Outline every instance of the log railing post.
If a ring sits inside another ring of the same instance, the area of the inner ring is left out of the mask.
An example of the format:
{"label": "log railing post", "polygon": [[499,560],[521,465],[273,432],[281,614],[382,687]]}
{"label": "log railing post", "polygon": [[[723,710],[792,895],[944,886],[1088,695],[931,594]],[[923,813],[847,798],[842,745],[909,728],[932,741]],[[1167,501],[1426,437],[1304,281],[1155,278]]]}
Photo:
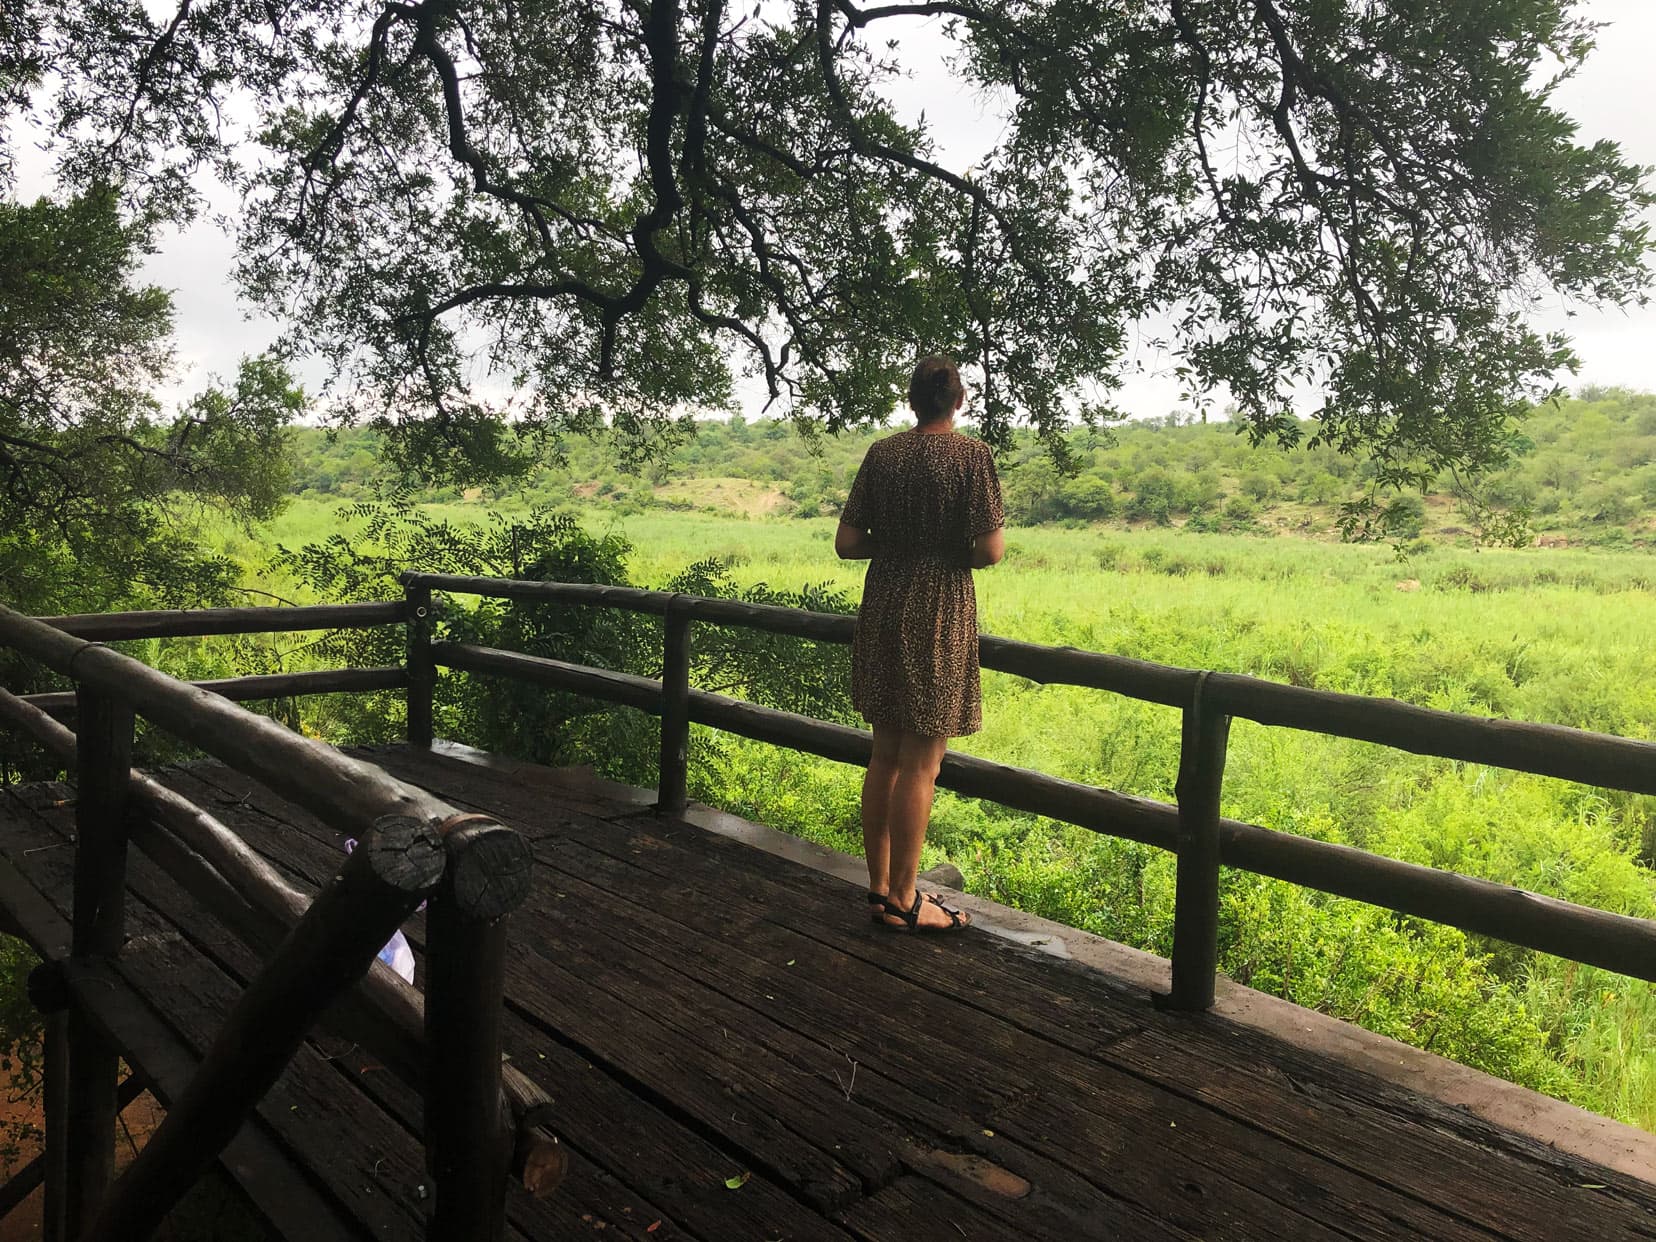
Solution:
{"label": "log railing post", "polygon": [[506,916],[528,896],[533,858],[521,836],[482,815],[464,815],[448,820],[444,834],[447,868],[428,905],[425,1024],[427,1046],[425,1118],[427,1164],[434,1182],[434,1209],[427,1237],[434,1242],[499,1242],[504,1236],[507,1180],[514,1153],[514,1129],[502,1105],[501,1029],[504,1003]]}
{"label": "log railing post", "polygon": [[1203,693],[1207,677],[1205,672],[1198,676],[1191,703],[1184,711],[1180,765],[1176,788],[1178,811],[1176,893],[1170,994],[1156,999],[1163,1008],[1198,1012],[1210,1008],[1214,1001],[1219,913],[1220,795],[1226,756],[1230,718],[1205,703]]}
{"label": "log railing post", "polygon": [[[81,688],[78,694],[76,841],[73,885],[72,952],[75,957],[115,957],[124,940],[128,804],[134,721],[132,708],[107,696]],[[71,1008],[67,1023],[68,1078],[65,1105],[64,1146],[66,1166],[65,1237],[79,1238],[113,1175],[118,1081],[118,1055],[79,1008]]]}
{"label": "log railing post", "polygon": [[404,586],[407,608],[406,631],[406,668],[408,679],[406,706],[408,744],[414,748],[429,749],[433,741],[433,701],[436,673],[431,650],[432,625],[430,588],[413,584]]}
{"label": "log railing post", "polygon": [[688,765],[691,629],[691,617],[680,606],[676,595],[668,604],[664,620],[664,654],[662,678],[661,733],[658,800],[656,810],[662,814],[675,815],[683,812],[687,804],[687,769]]}

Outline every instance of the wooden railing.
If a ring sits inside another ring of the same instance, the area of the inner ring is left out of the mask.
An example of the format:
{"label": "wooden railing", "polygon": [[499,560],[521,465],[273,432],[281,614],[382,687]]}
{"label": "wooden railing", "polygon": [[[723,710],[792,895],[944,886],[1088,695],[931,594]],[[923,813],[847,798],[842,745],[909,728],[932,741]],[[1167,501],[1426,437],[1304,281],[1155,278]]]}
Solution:
{"label": "wooden railing", "polygon": [[[237,633],[398,623],[410,614],[402,603],[31,619],[0,606],[0,643],[73,680],[75,692],[22,698],[0,690],[0,719],[36,739],[69,768],[78,783],[71,958],[30,992],[61,997],[62,1011],[47,1015],[47,1095],[67,1094],[66,1119],[47,1130],[45,1237],[108,1242],[145,1239],[235,1134],[323,1014],[425,1095],[428,1161],[435,1185],[431,1237],[455,1242],[501,1238],[508,1165],[538,1191],[561,1176],[563,1152],[544,1123],[549,1099],[524,1077],[502,1065],[499,1034],[507,914],[527,895],[530,872],[529,848],[511,828],[455,808],[370,766],[235,706],[227,699],[411,685],[403,669],[348,670],[185,685],[89,639]],[[116,957],[123,942],[128,837],[265,958],[191,1080],[131,1166],[112,1184],[119,1051],[89,1018],[94,1002],[77,994],[78,964]],[[200,808],[130,767],[135,713],[226,763],[363,843],[314,899],[294,890],[237,836]],[[417,993],[375,959],[380,949],[422,901],[427,901],[427,993]],[[74,734],[47,713],[73,707]]]}
{"label": "wooden railing", "polygon": [[[1091,687],[1182,709],[1183,725],[1176,805],[1155,802],[953,752],[945,756],[937,783],[956,792],[1173,851],[1178,858],[1170,1007],[1202,1010],[1213,1003],[1218,923],[1218,868],[1225,864],[1647,980],[1656,980],[1656,922],[1576,905],[1507,886],[1223,818],[1219,811],[1229,721],[1233,717],[1639,793],[1656,794],[1656,744],[1563,727],[1471,717],[1384,700],[1289,686],[1256,678],[1166,666],[1115,656],[984,636],[979,642],[982,666],[1043,683]],[[840,644],[851,642],[855,618],[631,588],[408,573],[403,580],[411,598],[441,591],[531,602],[618,608],[662,616],[666,623],[662,681],[464,644],[433,643],[429,659],[437,666],[517,678],[628,705],[662,715],[660,806],[682,809],[690,721],[849,763],[866,764],[872,747],[869,733],[689,688],[688,673],[692,623],[745,627]]]}
{"label": "wooden railing", "polygon": [[[497,1028],[468,1019],[500,1010],[501,915],[521,898],[528,871],[482,887],[499,904],[471,909],[459,895],[453,877],[500,854],[476,843],[509,830],[487,823],[438,837],[453,808],[226,701],[338,691],[405,689],[410,744],[432,745],[434,684],[441,668],[516,679],[636,708],[662,717],[658,809],[673,814],[685,808],[690,724],[696,723],[852,764],[868,763],[871,734],[690,687],[694,625],[738,626],[842,645],[851,641],[855,618],[624,587],[407,573],[402,602],[27,619],[0,607],[0,641],[76,681],[75,692],[18,697],[0,689],[0,720],[33,736],[75,769],[80,784],[74,955],[110,955],[118,948],[126,834],[253,946],[276,955],[240,1001],[216,1047],[143,1156],[105,1196],[85,1238],[140,1238],[245,1116],[332,996],[341,998],[330,1017],[403,1078],[425,1088],[437,1189],[432,1238],[501,1237],[502,1144],[483,1141],[508,1113],[517,1176],[542,1189],[557,1180],[562,1152],[544,1125],[547,1099],[499,1058]],[[981,664],[1038,682],[1095,688],[1181,709],[1183,725],[1175,804],[1161,803],[953,752],[945,756],[938,784],[962,794],[1176,852],[1178,865],[1170,1007],[1197,1011],[1213,1004],[1221,865],[1244,869],[1651,981],[1656,979],[1656,923],[1224,818],[1219,814],[1229,723],[1235,717],[1639,793],[1656,794],[1656,744],[1560,727],[1485,719],[1230,675],[983,636]],[[359,851],[337,881],[310,903],[213,817],[129,767],[133,712],[256,778],[345,832],[420,848],[431,867],[406,875],[375,870],[385,851]],[[663,617],[663,677],[658,679],[433,638],[433,591],[536,603],[624,609]],[[182,684],[91,641],[404,624],[404,667],[332,670]],[[101,1145],[112,1135],[113,1053],[70,1012],[69,1233],[77,1239],[110,1174]],[[427,998],[372,961],[373,951],[425,893],[431,892]],[[465,1074],[426,1075],[436,1056],[460,1058]],[[78,735],[51,718],[75,712]]]}

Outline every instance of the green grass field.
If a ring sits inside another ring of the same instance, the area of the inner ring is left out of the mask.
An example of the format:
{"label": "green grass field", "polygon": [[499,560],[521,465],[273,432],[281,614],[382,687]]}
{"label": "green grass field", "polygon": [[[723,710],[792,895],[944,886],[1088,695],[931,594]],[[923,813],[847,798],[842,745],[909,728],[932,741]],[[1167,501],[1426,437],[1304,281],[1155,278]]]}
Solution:
{"label": "green grass field", "polygon": [[[1010,533],[1007,561],[977,577],[982,624],[987,632],[1470,712],[1656,738],[1656,645],[1648,640],[1656,597],[1656,555],[1552,549],[1477,552],[1440,549],[1400,563],[1388,548],[1177,531],[1045,528]],[[1226,873],[1221,964],[1236,979],[1646,1127],[1656,1129],[1656,991],[1649,986],[1254,876]],[[1233,730],[1223,804],[1224,814],[1630,914],[1656,917],[1656,801],[1241,722]],[[1160,852],[943,794],[936,806],[929,856],[957,861],[975,891],[1165,955],[1171,943],[1173,860]],[[986,674],[984,732],[959,744],[971,753],[1145,796],[1171,800],[1177,764],[1178,713],[1099,692]],[[862,566],[837,562],[831,551],[833,523],[655,511],[619,518],[610,509],[587,519],[630,540],[633,581],[653,585],[706,556],[722,557],[737,582],[785,588],[828,582],[859,594]],[[695,796],[850,852],[857,850],[857,770],[734,739],[699,738]],[[256,567],[268,543],[296,546],[338,529],[330,506],[303,499],[257,538],[224,532],[230,550]],[[456,520],[479,520],[481,504],[434,507]]]}

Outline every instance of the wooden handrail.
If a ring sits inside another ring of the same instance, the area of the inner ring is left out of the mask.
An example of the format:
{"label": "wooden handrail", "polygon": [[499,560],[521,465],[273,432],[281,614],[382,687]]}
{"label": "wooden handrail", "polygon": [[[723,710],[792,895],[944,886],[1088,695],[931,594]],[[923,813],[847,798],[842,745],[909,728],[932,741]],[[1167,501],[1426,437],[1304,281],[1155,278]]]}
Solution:
{"label": "wooden handrail", "polygon": [[[362,692],[403,688],[409,685],[409,675],[401,665],[379,667],[300,671],[291,673],[251,675],[233,678],[195,681],[183,683],[236,702],[242,702],[343,692]],[[72,691],[38,693],[21,696],[22,700],[47,712],[65,714],[74,711],[75,695]]]}
{"label": "wooden handrail", "polygon": [[[1229,819],[1218,820],[1220,863],[1405,913],[1638,978],[1656,981],[1656,921],[1616,914],[1557,900],[1516,888]],[[952,751],[943,757],[938,786],[1051,819],[1178,852],[1179,811],[1176,806],[1106,790]],[[657,714],[662,709],[661,683],[647,678],[466,644],[436,643],[431,650],[439,666],[508,677],[591,696]],[[692,721],[842,762],[866,766],[873,745],[870,733],[699,690],[689,691],[689,717]]]}
{"label": "wooden handrail", "polygon": [[64,632],[93,641],[112,641],[170,637],[197,637],[231,634],[293,632],[328,629],[367,628],[403,622],[407,615],[403,601],[283,607],[253,607],[183,610],[162,610],[52,616],[34,618]]}
{"label": "wooden handrail", "polygon": [[[1656,743],[1561,726],[1469,716],[1413,706],[1394,699],[1369,698],[1289,685],[1243,675],[1211,673],[1207,692],[1214,709],[1236,718],[1382,744],[1414,753],[1496,766],[1637,793],[1656,794]],[[411,573],[403,581],[431,589],[521,600],[615,607],[663,615],[672,599],[685,617],[716,624],[739,625],[820,641],[850,643],[854,628],[854,617],[629,588]],[[1190,704],[1199,671],[1103,654],[984,636],[980,640],[981,666],[1047,684],[1065,684],[1106,690],[1147,701],[1183,708]]]}

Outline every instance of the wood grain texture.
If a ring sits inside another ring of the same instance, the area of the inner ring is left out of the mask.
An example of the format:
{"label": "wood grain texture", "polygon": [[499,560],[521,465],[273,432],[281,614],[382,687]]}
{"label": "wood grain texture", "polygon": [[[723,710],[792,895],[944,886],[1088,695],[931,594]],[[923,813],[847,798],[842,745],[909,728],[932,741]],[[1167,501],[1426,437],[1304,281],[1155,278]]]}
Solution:
{"label": "wood grain texture", "polygon": [[[512,1065],[549,1099],[570,1174],[545,1201],[514,1189],[505,1203],[512,1236],[672,1239],[1163,1238],[1550,1240],[1597,1242],[1656,1231],[1656,1190],[1406,1091],[1212,1018],[1164,1014],[1091,971],[976,933],[934,942],[891,936],[866,923],[856,887],[629,803],[577,788],[564,800],[553,774],[522,766],[495,771],[397,747],[365,754],[451,805],[516,824],[533,851],[533,884],[507,935],[503,963],[508,1004],[499,1030]],[[325,1055],[307,1043],[258,1113],[275,1143],[342,1208],[413,1236],[422,1225],[419,1095],[339,1042]],[[130,873],[134,951],[119,966],[137,996],[167,998],[167,1015],[199,1055],[259,961],[150,859],[135,854]],[[162,781],[245,841],[286,885],[308,894],[329,881],[343,857],[337,829],[219,764],[163,771]],[[16,858],[29,883],[62,902],[69,876],[61,850]],[[0,832],[0,855],[67,830],[68,812],[43,795],[30,833]],[[427,915],[403,924],[426,971]],[[377,1195],[351,1194],[372,1169]]]}

